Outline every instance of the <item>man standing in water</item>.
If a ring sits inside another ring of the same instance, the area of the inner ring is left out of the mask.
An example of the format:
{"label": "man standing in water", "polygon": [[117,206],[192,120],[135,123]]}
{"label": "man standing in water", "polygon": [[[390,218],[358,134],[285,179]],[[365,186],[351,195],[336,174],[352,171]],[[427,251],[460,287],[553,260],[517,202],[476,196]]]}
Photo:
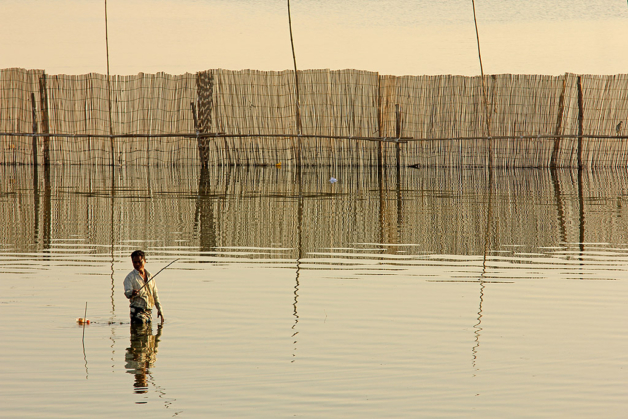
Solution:
{"label": "man standing in water", "polygon": [[140,250],[136,250],[131,255],[134,270],[127,275],[124,281],[124,291],[125,295],[130,301],[130,312],[131,324],[146,324],[150,323],[152,319],[151,315],[153,306],[157,306],[157,316],[161,318],[161,322],[163,325],[164,318],[155,281],[150,280],[152,276],[144,267],[146,261],[144,252]]}

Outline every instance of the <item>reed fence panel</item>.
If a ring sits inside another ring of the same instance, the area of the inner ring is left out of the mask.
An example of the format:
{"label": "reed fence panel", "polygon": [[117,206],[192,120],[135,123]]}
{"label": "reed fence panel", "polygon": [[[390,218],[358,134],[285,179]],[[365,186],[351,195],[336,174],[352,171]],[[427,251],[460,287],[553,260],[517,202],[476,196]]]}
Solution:
{"label": "reed fence panel", "polygon": [[[32,115],[31,94],[35,94],[37,103],[39,99],[39,78],[43,70],[28,70],[16,68],[0,70],[0,132],[19,133],[32,133]],[[0,161],[4,164],[32,164],[32,138],[0,136]]]}
{"label": "reed fence panel", "polygon": [[[595,133],[599,135],[612,136],[626,135],[628,131],[628,74],[608,76],[581,75],[582,84],[584,116],[583,129],[584,133]],[[585,145],[584,149],[583,162],[585,166],[600,165],[626,166],[628,162],[628,138],[614,139],[606,139],[602,141],[588,138],[584,140]]]}
{"label": "reed fence panel", "polygon": [[[377,99],[378,95],[378,73],[354,70],[331,71],[327,70],[308,70],[300,72],[301,113],[303,129],[303,134],[312,135],[346,137],[374,137],[379,135]],[[377,162],[377,144],[367,141],[359,142],[350,139],[328,138],[310,138],[302,140],[302,158],[305,165],[371,165]]]}
{"label": "reed fence panel", "polygon": [[[31,164],[45,154],[52,164],[143,165],[176,164],[244,165],[295,164],[298,156],[302,165],[339,166],[409,165],[455,167],[482,167],[492,164],[497,167],[625,167],[628,160],[628,75],[603,76],[567,74],[554,76],[504,74],[485,77],[487,107],[481,77],[447,76],[389,76],[360,70],[300,70],[299,121],[294,71],[214,70],[174,76],[162,73],[107,77],[97,74],[73,76],[44,74],[42,70],[0,69],[0,133],[0,164]],[[33,99],[38,133],[52,135],[37,137],[33,151]]]}
{"label": "reed fence panel", "polygon": [[[288,137],[271,139],[262,137],[269,134],[273,135],[288,134],[296,132],[294,88],[294,73],[289,71],[278,72],[213,70],[213,103],[211,117],[215,131],[236,135],[241,134],[248,136],[225,138],[211,141],[210,161],[236,165],[256,165],[273,162],[287,162],[291,160],[295,141]],[[202,121],[200,125],[208,125]]]}

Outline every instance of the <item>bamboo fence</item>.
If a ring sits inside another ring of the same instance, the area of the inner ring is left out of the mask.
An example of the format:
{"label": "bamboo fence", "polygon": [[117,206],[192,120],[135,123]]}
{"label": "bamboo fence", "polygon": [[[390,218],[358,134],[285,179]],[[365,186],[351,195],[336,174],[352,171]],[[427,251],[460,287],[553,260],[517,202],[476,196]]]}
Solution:
{"label": "bamboo fence", "polygon": [[[294,165],[298,154],[302,166],[371,166],[486,167],[491,161],[495,167],[625,167],[628,159],[628,75],[603,76],[566,74],[557,76],[503,74],[484,77],[488,91],[488,115],[483,104],[481,77],[447,76],[389,76],[359,70],[299,70],[300,110],[297,114],[294,72],[211,70],[174,76],[161,73],[111,77],[111,117],[106,76],[97,74],[75,76],[49,75],[40,70],[6,69],[0,71],[0,164],[4,164],[179,165]],[[487,137],[487,117],[490,124],[492,137]]]}

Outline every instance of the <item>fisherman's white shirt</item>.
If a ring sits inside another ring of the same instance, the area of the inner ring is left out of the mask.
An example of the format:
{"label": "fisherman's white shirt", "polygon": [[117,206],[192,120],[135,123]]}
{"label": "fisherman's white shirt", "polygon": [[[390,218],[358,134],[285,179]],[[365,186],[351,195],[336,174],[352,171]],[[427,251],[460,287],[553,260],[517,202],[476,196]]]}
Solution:
{"label": "fisherman's white shirt", "polygon": [[[126,297],[130,299],[130,306],[145,309],[152,309],[153,307],[157,307],[158,311],[164,314],[161,306],[155,281],[151,281],[146,284],[138,271],[134,269],[126,277],[124,281],[124,292]],[[149,281],[152,275],[145,269],[147,281]],[[132,298],[132,295],[133,290],[140,290],[138,295]]]}

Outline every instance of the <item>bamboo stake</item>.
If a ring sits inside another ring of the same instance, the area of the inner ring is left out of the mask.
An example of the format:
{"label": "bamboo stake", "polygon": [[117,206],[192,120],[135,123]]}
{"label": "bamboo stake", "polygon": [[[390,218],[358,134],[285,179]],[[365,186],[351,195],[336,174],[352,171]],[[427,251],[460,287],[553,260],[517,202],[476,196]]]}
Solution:
{"label": "bamboo stake", "polygon": [[85,326],[87,323],[86,310],[87,312],[87,303],[86,301],[85,307],[83,321],[82,320],[83,328],[83,336],[82,338],[83,342],[83,346],[84,344]]}
{"label": "bamboo stake", "polygon": [[[400,164],[400,145],[398,140],[401,138],[401,114],[399,104],[396,104],[396,145],[395,143],[396,151],[396,161],[397,169],[399,172]],[[381,141],[380,144],[381,146]]]}
{"label": "bamboo stake", "polygon": [[104,1],[105,11],[105,19],[106,41],[106,48],[107,70],[107,82],[108,98],[109,120],[109,132],[111,136],[111,165],[114,166],[115,164],[115,150],[113,134],[112,112],[111,95],[110,68],[109,54],[108,35],[108,27],[107,4],[107,0]]}
{"label": "bamboo stake", "polygon": [[[559,135],[561,131],[562,127],[562,123],[564,110],[564,104],[566,85],[566,74],[564,74],[562,82],[562,89],[559,101],[558,110],[558,115],[556,124],[555,135]],[[556,168],[557,164],[558,156],[560,148],[560,137],[557,137],[554,142],[553,150],[551,160],[550,167]]]}
{"label": "bamboo stake", "polygon": [[37,134],[38,128],[36,114],[36,106],[35,97],[34,93],[31,93],[32,117],[32,128],[33,132],[32,141],[32,163],[34,167],[34,173],[37,174],[38,159],[37,146],[38,137]]}
{"label": "bamboo stake", "polygon": [[578,95],[578,156],[578,168],[582,170],[583,164],[582,156],[583,152],[582,145],[583,147],[583,122],[584,118],[583,101],[583,95],[581,78],[579,75],[577,79]]}
{"label": "bamboo stake", "polygon": [[[48,103],[47,90],[46,75],[44,72],[39,79],[40,95],[41,125],[41,129],[42,133],[49,133],[49,122]],[[50,164],[49,137],[43,137],[43,153],[44,165],[47,166]]]}
{"label": "bamboo stake", "polygon": [[476,15],[475,2],[476,1],[472,0],[474,20],[475,26],[479,60],[481,73],[483,94],[484,98],[484,102],[486,115],[486,121],[487,135],[489,138],[489,169],[492,169],[493,163],[492,147],[491,134],[491,130],[490,117],[488,103],[488,95],[486,87],[482,61],[481,55],[480,42],[477,22]]}
{"label": "bamboo stake", "polygon": [[[302,134],[301,117],[300,104],[299,85],[297,65],[295,52],[294,45],[292,28],[290,6],[290,0],[287,0],[288,15],[289,21],[289,27],[291,43],[294,66],[294,70],[296,91],[296,122],[297,132],[299,136]],[[297,142],[296,159],[296,163],[299,167],[301,164],[301,140],[299,137]]]}

